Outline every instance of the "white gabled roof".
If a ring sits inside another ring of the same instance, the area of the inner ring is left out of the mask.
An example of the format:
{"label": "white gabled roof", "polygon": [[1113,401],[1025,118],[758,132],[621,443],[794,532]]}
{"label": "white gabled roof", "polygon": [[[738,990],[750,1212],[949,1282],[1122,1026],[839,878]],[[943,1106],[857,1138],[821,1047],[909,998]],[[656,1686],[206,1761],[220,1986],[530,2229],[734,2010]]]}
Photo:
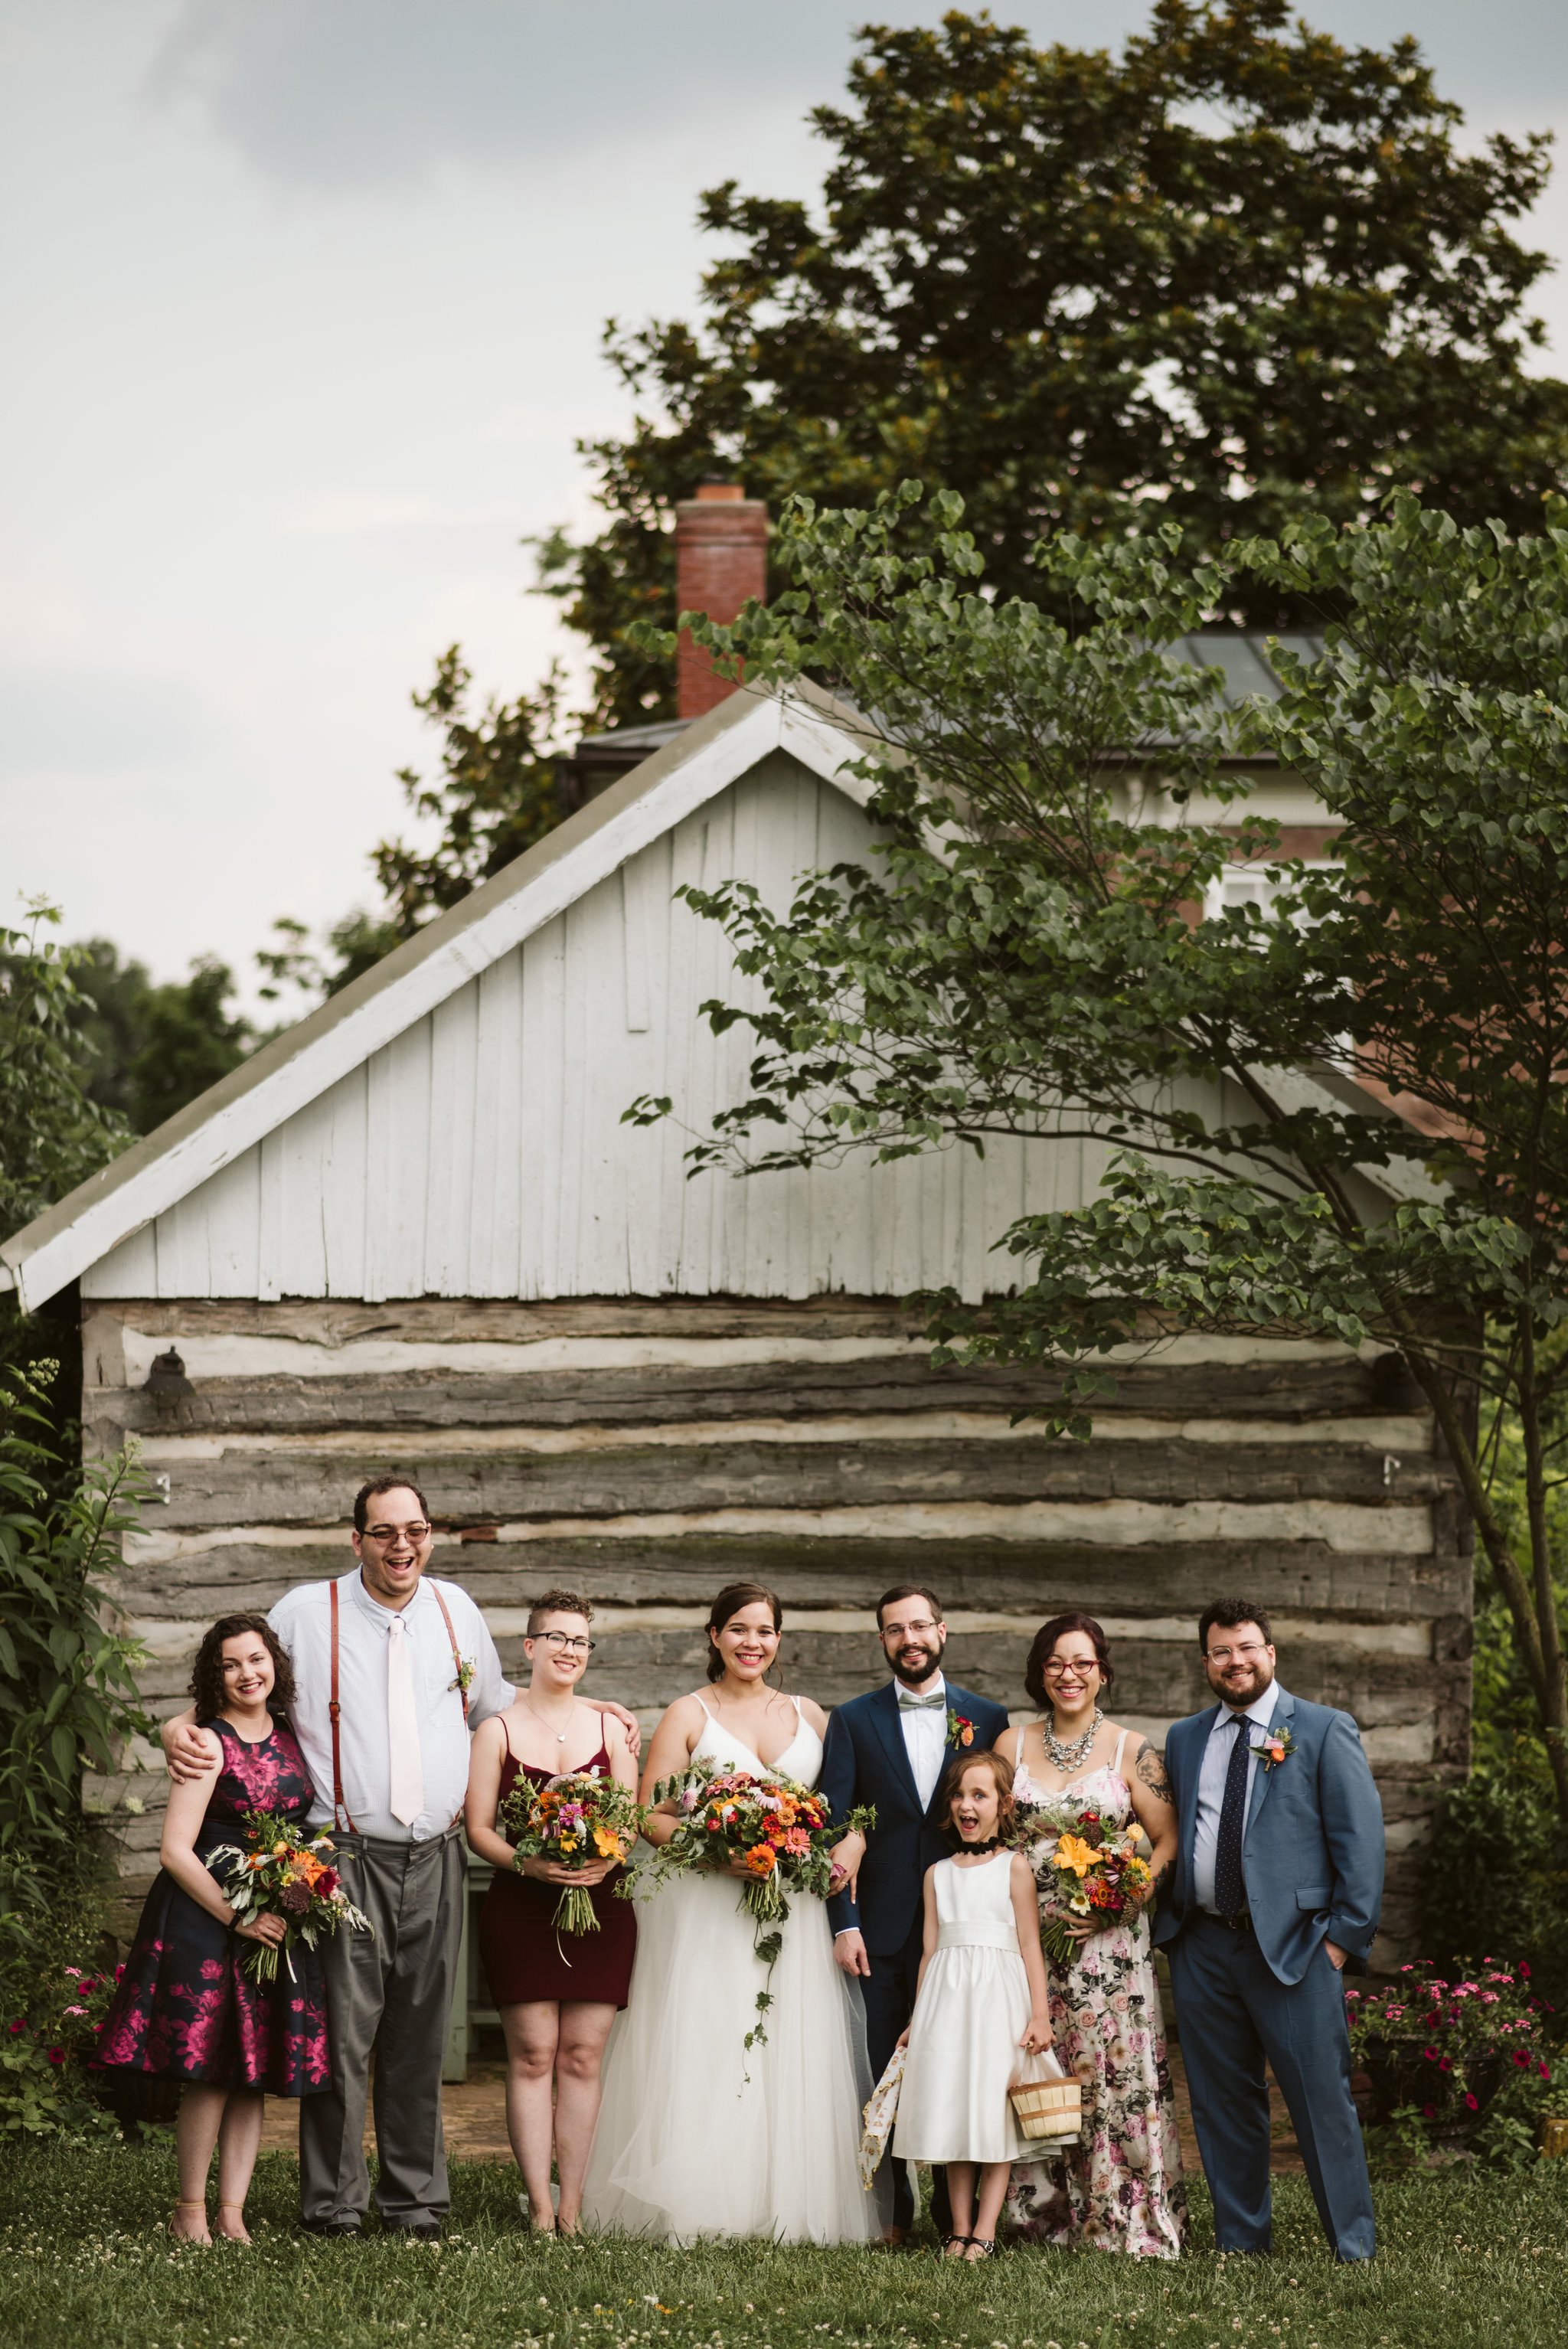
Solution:
{"label": "white gabled roof", "polygon": [[24,1309],[33,1310],[134,1234],[221,1171],[678,823],[723,792],[775,750],[783,750],[863,808],[868,788],[842,770],[855,750],[827,695],[799,686],[786,703],[741,688],[446,914],[0,1246],[0,1290],[15,1288]]}

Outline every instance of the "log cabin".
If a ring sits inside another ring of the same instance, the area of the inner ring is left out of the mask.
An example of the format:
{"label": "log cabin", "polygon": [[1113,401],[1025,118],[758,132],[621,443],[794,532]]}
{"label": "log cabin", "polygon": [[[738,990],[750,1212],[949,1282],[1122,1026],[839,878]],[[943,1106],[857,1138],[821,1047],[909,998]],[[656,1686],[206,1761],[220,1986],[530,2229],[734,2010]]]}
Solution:
{"label": "log cabin", "polygon": [[[1027,1718],[1022,1658],[1042,1618],[1065,1605],[1090,1608],[1115,1643],[1117,1713],[1160,1742],[1170,1721],[1204,1702],[1194,1623],[1208,1597],[1239,1589],[1272,1609],[1285,1684],[1355,1714],[1382,1792],[1391,1856],[1383,1962],[1408,1927],[1410,1865],[1436,1784],[1468,1762],[1470,1566],[1469,1526],[1429,1413],[1399,1360],[1305,1340],[1181,1340],[1129,1365],[1090,1444],[1053,1442],[1014,1416],[1042,1399],[1022,1371],[934,1371],[901,1299],[944,1282],[977,1299],[997,1282],[989,1247],[1016,1215],[1093,1194],[1094,1145],[1037,1143],[758,1177],[687,1179],[683,1148],[744,1082],[745,1034],[714,1037],[697,1007],[738,987],[724,935],[674,897],[679,885],[744,876],[782,907],[799,872],[864,854],[872,826],[830,709],[738,691],[589,798],[555,833],[0,1247],[3,1278],[27,1308],[79,1284],[88,1454],[139,1438],[160,1497],[125,1545],[113,1598],[146,1650],[145,1699],[155,1713],[179,1710],[200,1631],[221,1610],[269,1607],[290,1584],[346,1570],[351,1495],[372,1473],[415,1477],[438,1526],[434,1568],[469,1588],[515,1665],[531,1597],[554,1582],[586,1592],[597,1610],[593,1688],[653,1715],[701,1676],[707,1600],[732,1576],[760,1578],[784,1599],[786,1681],[832,1704],[880,1680],[872,1602],[894,1580],[929,1582],[944,1603],[954,1674]],[[128,1930],[155,1867],[164,1783],[155,1754],[134,1749],[85,1793],[119,1856],[119,1929]],[[449,2071],[460,2077],[469,2030],[493,2020],[478,1974],[454,2020]],[[683,1124],[624,1125],[624,1107],[641,1093],[672,1094]]]}

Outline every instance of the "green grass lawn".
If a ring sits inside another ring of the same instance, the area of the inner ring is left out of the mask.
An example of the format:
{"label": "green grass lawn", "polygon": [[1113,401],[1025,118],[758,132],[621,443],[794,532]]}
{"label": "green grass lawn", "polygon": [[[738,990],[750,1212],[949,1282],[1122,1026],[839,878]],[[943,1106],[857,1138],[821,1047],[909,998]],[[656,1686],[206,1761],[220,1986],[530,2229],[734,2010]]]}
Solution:
{"label": "green grass lawn", "polygon": [[1181,2343],[1194,2349],[1362,2349],[1568,2343],[1568,2160],[1542,2166],[1523,2179],[1398,2185],[1377,2195],[1382,2250],[1370,2268],[1336,2269],[1323,2250],[1305,2184],[1294,2178],[1276,2182],[1276,2257],[1228,2262],[1215,2256],[1200,2185],[1195,2251],[1176,2266],[1018,2250],[975,2270],[939,2264],[933,2250],[902,2256],[751,2245],[678,2251],[611,2243],[568,2248],[530,2239],[519,2222],[515,2174],[503,2164],[456,2164],[454,2220],[441,2246],[418,2246],[373,2235],[347,2246],[302,2238],[294,2229],[297,2169],[284,2156],[263,2157],[251,2209],[254,2248],[173,2249],[162,2228],[175,2188],[171,2151],[21,2151],[0,2156],[0,2342],[100,2349],[297,2349],[297,2344],[346,2344],[346,2349],[1144,2349]]}

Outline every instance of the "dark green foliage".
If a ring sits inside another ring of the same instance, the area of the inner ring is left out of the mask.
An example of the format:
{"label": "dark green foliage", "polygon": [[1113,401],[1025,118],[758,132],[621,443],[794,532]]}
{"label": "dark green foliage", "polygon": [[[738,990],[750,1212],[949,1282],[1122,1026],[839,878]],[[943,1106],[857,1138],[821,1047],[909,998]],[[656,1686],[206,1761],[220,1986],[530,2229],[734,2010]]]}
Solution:
{"label": "dark green foliage", "polygon": [[[741,194],[732,181],[704,195],[698,218],[730,248],[705,276],[701,318],[607,329],[608,352],[638,407],[630,435],[585,444],[609,520],[587,545],[542,542],[542,577],[595,649],[603,723],[670,714],[673,666],[634,626],[675,624],[671,506],[715,470],[738,473],[752,496],[860,506],[906,477],[958,490],[995,592],[1047,597],[1064,584],[1033,570],[1032,545],[1050,529],[1104,538],[1173,519],[1186,554],[1207,553],[1315,512],[1336,524],[1368,514],[1391,487],[1410,486],[1467,523],[1499,515],[1514,530],[1535,525],[1542,495],[1568,479],[1568,387],[1527,369],[1542,332],[1522,307],[1547,261],[1511,234],[1545,183],[1547,139],[1494,137],[1467,152],[1459,109],[1438,96],[1414,39],[1380,50],[1343,45],[1291,19],[1287,0],[1158,0],[1149,30],[1122,51],[1033,47],[1024,32],[955,11],[938,28],[868,26],[851,72],[850,108],[819,107],[812,119],[832,151],[820,206]],[[1300,607],[1289,581],[1254,572],[1229,580],[1230,610],[1266,625]]]}
{"label": "dark green foliage", "polygon": [[26,1931],[29,1909],[48,1899],[46,1870],[70,1870],[81,1839],[80,1777],[84,1763],[108,1772],[117,1739],[154,1729],[139,1704],[133,1669],[139,1653],[137,1644],[105,1626],[100,1576],[113,1568],[119,1536],[138,1524],[138,1505],[152,1489],[134,1457],[122,1454],[106,1464],[68,1470],[53,1444],[44,1364],[25,1371],[0,1369],[0,1925],[10,1917]]}
{"label": "dark green foliage", "polygon": [[81,1030],[92,1009],[80,985],[89,950],[57,946],[42,932],[60,920],[58,909],[37,900],[26,929],[0,928],[0,1237],[8,1237],[107,1162],[130,1138],[123,1116],[88,1097],[92,1049]]}
{"label": "dark green foliage", "polygon": [[[1545,533],[1515,540],[1396,499],[1387,523],[1337,531],[1316,516],[1206,565],[1183,561],[1179,529],[1099,549],[1071,533],[1041,543],[1037,564],[1083,616],[1071,630],[1035,604],[988,599],[958,498],[907,485],[875,509],[782,517],[799,586],[726,628],[695,628],[720,659],[745,658],[749,685],[788,695],[805,678],[830,678],[844,694],[846,745],[888,835],[873,866],[804,876],[785,916],[742,881],[684,895],[727,929],[760,1007],[706,1006],[717,1030],[745,1023],[757,1038],[748,1097],[722,1110],[692,1162],[758,1172],[870,1149],[885,1159],[1006,1135],[1091,1143],[1105,1169],[1093,1199],[1067,1212],[1026,1215],[995,1235],[998,1293],[980,1310],[949,1293],[926,1299],[936,1359],[1035,1363],[1052,1427],[1085,1435],[1112,1349],[1173,1334],[1306,1334],[1398,1350],[1433,1410],[1508,1610],[1560,1807],[1568,1816],[1568,1702],[1549,1500],[1568,1365],[1550,1334],[1568,1323],[1568,993],[1561,951],[1568,885],[1568,506],[1550,504]],[[1226,712],[1219,676],[1160,653],[1231,602],[1239,578],[1310,599],[1326,625],[1321,661],[1275,652],[1283,693]],[[1339,831],[1335,860],[1310,867],[1277,858],[1271,826],[1248,822],[1228,752],[1295,771]],[[1523,1500],[1511,1533],[1494,1505],[1465,1389],[1516,1415]],[[1235,856],[1271,874],[1274,905],[1191,915]],[[1402,1126],[1379,1110],[1390,1096],[1425,1104],[1425,1131]]]}
{"label": "dark green foliage", "polygon": [[1568,1834],[1542,1772],[1534,1785],[1517,1766],[1477,1770],[1467,1783],[1445,1791],[1439,1801],[1423,1869],[1418,1923],[1418,1946],[1445,1972],[1475,1966],[1489,1956],[1526,1961],[1532,1991],[1554,2008],[1553,2034],[1568,2044]]}
{"label": "dark green foliage", "polygon": [[189,980],[155,984],[141,962],[121,962],[115,945],[97,938],[83,946],[76,983],[84,1000],[73,1023],[94,1057],[86,1074],[88,1100],[123,1119],[137,1134],[151,1132],[241,1063],[255,1040],[252,1023],[228,1007],[235,988],[232,971],[213,956],[195,959]]}

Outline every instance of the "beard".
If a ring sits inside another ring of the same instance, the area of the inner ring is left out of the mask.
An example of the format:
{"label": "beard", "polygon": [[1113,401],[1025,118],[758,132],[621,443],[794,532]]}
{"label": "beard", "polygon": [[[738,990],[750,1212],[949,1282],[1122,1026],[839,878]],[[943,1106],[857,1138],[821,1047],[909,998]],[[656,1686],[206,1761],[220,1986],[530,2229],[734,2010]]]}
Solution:
{"label": "beard", "polygon": [[888,1661],[896,1680],[915,1689],[921,1686],[941,1669],[945,1640],[934,1635],[930,1640],[905,1642]]}
{"label": "beard", "polygon": [[1211,1676],[1210,1685],[1219,1701],[1233,1711],[1243,1711],[1255,1702],[1272,1683],[1274,1677],[1274,1670],[1266,1661],[1249,1668],[1243,1683],[1239,1674],[1233,1674],[1224,1680]]}

